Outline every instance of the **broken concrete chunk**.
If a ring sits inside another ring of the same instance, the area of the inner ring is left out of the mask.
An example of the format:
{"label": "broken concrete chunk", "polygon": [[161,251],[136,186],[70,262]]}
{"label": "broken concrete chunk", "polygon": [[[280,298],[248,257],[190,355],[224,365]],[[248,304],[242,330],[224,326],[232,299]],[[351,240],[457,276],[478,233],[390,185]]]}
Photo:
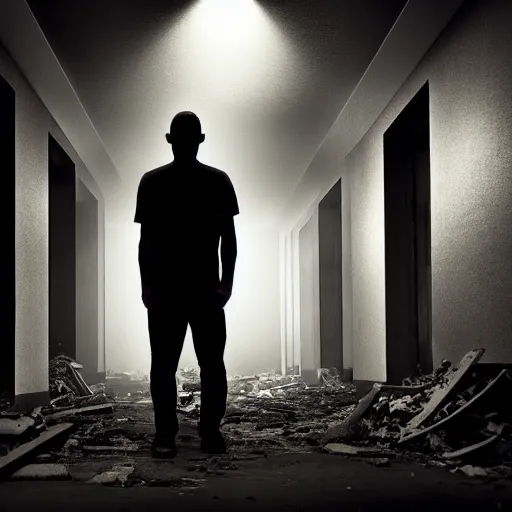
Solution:
{"label": "broken concrete chunk", "polygon": [[109,485],[116,486],[114,485],[124,486],[126,483],[130,474],[134,472],[134,467],[130,465],[117,465],[113,466],[111,470],[101,473],[88,480],[87,483],[94,484]]}
{"label": "broken concrete chunk", "polygon": [[489,476],[488,471],[485,469],[481,467],[469,465],[465,465],[463,466],[450,471],[454,473],[459,471],[471,477],[485,477]]}
{"label": "broken concrete chunk", "polygon": [[385,451],[378,448],[373,447],[359,446],[353,446],[341,443],[330,443],[323,448],[328,452],[333,454],[352,455],[372,455],[386,453]]}
{"label": "broken concrete chunk", "polygon": [[12,475],[11,479],[16,480],[63,480],[70,479],[71,477],[66,467],[61,464],[47,464],[44,463],[40,464],[30,464],[20,469]]}
{"label": "broken concrete chunk", "polygon": [[16,419],[6,418],[0,418],[0,435],[18,436],[24,433],[26,430],[35,425],[35,419],[31,417],[27,416],[22,416]]}

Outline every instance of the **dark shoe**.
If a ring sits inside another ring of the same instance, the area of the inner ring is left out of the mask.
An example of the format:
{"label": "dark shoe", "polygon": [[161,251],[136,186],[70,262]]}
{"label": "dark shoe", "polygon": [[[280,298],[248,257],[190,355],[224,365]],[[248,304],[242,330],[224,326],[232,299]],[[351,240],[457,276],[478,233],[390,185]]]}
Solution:
{"label": "dark shoe", "polygon": [[216,431],[212,432],[201,432],[201,449],[204,453],[209,454],[225,454],[227,450],[226,447],[225,441],[220,431]]}
{"label": "dark shoe", "polygon": [[170,436],[166,437],[156,435],[153,441],[152,448],[152,456],[160,458],[173,458],[176,456],[177,452],[175,441],[175,438]]}

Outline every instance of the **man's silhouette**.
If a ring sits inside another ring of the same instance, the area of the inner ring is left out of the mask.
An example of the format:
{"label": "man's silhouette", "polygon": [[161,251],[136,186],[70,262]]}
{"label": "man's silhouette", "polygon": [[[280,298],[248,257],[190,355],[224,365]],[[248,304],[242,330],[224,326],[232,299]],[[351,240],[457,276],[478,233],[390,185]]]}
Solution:
{"label": "man's silhouette", "polygon": [[[226,372],[223,359],[226,340],[226,329],[224,307],[231,295],[237,251],[236,237],[233,217],[239,213],[237,198],[230,179],[224,172],[200,163],[197,159],[199,145],[205,140],[198,117],[191,112],[181,112],[174,117],[166,139],[172,146],[174,161],[143,175],[138,188],[135,221],[141,224],[141,236],[139,246],[139,263],[142,286],[142,300],[148,311],[148,323],[152,356],[150,382],[155,418],[156,433],[153,444],[154,456],[172,457],[176,454],[175,437],[178,431],[178,420],[176,414],[176,373],[188,325],[190,325],[201,378],[201,403],[199,429],[202,450],[208,453],[224,453],[226,448],[219,426],[225,412],[227,392]],[[222,279],[219,278],[219,241],[222,266]]]}

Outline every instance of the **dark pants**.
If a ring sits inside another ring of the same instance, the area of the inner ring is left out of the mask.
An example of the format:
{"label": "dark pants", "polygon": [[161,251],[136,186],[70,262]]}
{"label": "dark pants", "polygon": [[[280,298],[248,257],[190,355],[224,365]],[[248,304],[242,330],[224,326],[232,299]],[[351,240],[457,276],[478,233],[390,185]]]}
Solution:
{"label": "dark pants", "polygon": [[201,431],[218,430],[226,409],[227,389],[227,377],[223,359],[226,340],[226,329],[224,309],[208,300],[202,303],[186,301],[178,305],[161,303],[148,307],[148,324],[152,357],[151,364],[150,387],[154,409],[156,435],[176,435],[179,428],[176,412],[177,400],[176,374],[188,325],[190,324],[195,351],[200,369],[201,389],[200,424]]}

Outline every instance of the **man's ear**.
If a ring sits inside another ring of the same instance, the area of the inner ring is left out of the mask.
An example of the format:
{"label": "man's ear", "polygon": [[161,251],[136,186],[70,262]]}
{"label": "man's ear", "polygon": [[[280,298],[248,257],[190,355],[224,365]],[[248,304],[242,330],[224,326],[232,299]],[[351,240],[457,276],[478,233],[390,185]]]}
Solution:
{"label": "man's ear", "polygon": [[168,133],[165,134],[166,139],[169,144],[172,144],[172,138],[170,134]]}
{"label": "man's ear", "polygon": [[205,134],[201,134],[199,141],[200,139],[200,143],[203,143],[205,140]]}

